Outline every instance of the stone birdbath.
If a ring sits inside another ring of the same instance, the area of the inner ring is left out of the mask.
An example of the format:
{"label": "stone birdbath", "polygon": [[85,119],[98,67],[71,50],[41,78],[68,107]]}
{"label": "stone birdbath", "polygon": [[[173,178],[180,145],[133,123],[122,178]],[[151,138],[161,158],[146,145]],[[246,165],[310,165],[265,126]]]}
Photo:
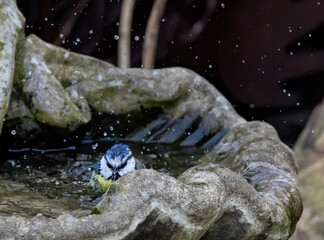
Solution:
{"label": "stone birdbath", "polygon": [[103,61],[74,53],[47,43],[33,35],[26,37],[23,32],[24,26],[24,18],[17,8],[14,0],[0,0],[0,117],[7,123],[14,120],[19,120],[15,127],[18,135],[26,136],[31,129],[41,131],[44,125],[73,131],[82,125],[92,121],[94,111],[116,115],[134,114],[147,109],[158,108],[161,112],[149,121],[144,121],[122,136],[127,141],[177,145],[181,147],[195,147],[208,150],[201,158],[201,163],[184,171],[176,178],[152,169],[134,171],[123,176],[105,193],[96,207],[98,214],[76,217],[69,214],[62,214],[53,219],[40,214],[28,219],[19,215],[11,216],[0,216],[0,239],[7,239],[224,239],[288,239],[293,233],[302,211],[302,203],[297,184],[297,171],[294,154],[289,147],[282,143],[273,127],[266,123],[257,121],[248,122],[238,115],[228,101],[207,81],[196,73],[184,68],[171,68],[156,70],[134,69],[120,69]]}

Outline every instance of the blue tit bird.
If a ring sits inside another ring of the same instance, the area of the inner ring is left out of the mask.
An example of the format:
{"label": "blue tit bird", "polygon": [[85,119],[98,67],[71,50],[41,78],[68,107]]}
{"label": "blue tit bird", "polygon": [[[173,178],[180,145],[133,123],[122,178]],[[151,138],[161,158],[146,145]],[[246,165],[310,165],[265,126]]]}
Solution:
{"label": "blue tit bird", "polygon": [[134,158],[130,149],[127,145],[123,144],[116,144],[110,148],[104,155],[101,160],[94,164],[90,169],[93,170],[92,177],[88,185],[95,189],[98,188],[103,191],[106,192],[111,185],[123,175],[134,170],[145,168],[144,164],[138,160]]}

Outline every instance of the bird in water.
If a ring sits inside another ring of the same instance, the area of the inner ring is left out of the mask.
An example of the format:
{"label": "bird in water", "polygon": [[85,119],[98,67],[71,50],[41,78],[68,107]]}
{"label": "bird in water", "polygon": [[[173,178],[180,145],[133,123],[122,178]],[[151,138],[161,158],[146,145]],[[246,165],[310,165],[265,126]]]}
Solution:
{"label": "bird in water", "polygon": [[104,155],[101,160],[94,164],[90,169],[93,170],[92,177],[88,185],[95,189],[99,189],[106,192],[109,187],[118,179],[125,174],[134,170],[145,168],[144,164],[138,160],[134,158],[130,149],[127,145],[123,144],[116,144],[110,148]]}

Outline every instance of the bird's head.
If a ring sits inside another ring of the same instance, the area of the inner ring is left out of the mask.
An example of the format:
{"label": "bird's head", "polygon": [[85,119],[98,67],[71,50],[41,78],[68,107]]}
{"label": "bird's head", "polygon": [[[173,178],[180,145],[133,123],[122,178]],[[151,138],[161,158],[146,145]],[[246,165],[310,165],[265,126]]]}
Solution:
{"label": "bird's head", "polygon": [[115,181],[119,179],[120,177],[129,172],[137,169],[136,162],[135,158],[134,158],[130,149],[127,145],[123,144],[117,144],[112,147],[112,148],[108,150],[102,158],[96,165],[97,165],[96,169],[101,176],[106,180],[110,180]]}

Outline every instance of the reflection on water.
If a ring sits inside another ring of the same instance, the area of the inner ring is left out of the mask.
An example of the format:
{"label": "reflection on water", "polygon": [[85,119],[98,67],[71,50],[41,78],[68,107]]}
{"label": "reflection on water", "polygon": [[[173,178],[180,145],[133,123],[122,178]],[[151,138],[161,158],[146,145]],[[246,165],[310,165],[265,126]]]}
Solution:
{"label": "reflection on water", "polygon": [[[0,215],[5,216],[18,215],[30,218],[40,213],[49,217],[56,217],[64,212],[78,217],[87,215],[100,200],[101,195],[100,193],[90,189],[87,185],[91,175],[89,168],[94,162],[98,161],[106,150],[116,143],[112,141],[99,140],[97,141],[86,141],[77,148],[68,148],[63,151],[59,149],[50,151],[37,149],[12,153],[10,153],[5,161],[1,163],[0,170]],[[181,148],[173,146],[160,144],[142,144],[126,143],[132,149],[134,156],[141,160],[147,167],[175,177],[176,177],[184,171],[200,162],[199,158],[204,152],[193,147],[187,148]]]}

